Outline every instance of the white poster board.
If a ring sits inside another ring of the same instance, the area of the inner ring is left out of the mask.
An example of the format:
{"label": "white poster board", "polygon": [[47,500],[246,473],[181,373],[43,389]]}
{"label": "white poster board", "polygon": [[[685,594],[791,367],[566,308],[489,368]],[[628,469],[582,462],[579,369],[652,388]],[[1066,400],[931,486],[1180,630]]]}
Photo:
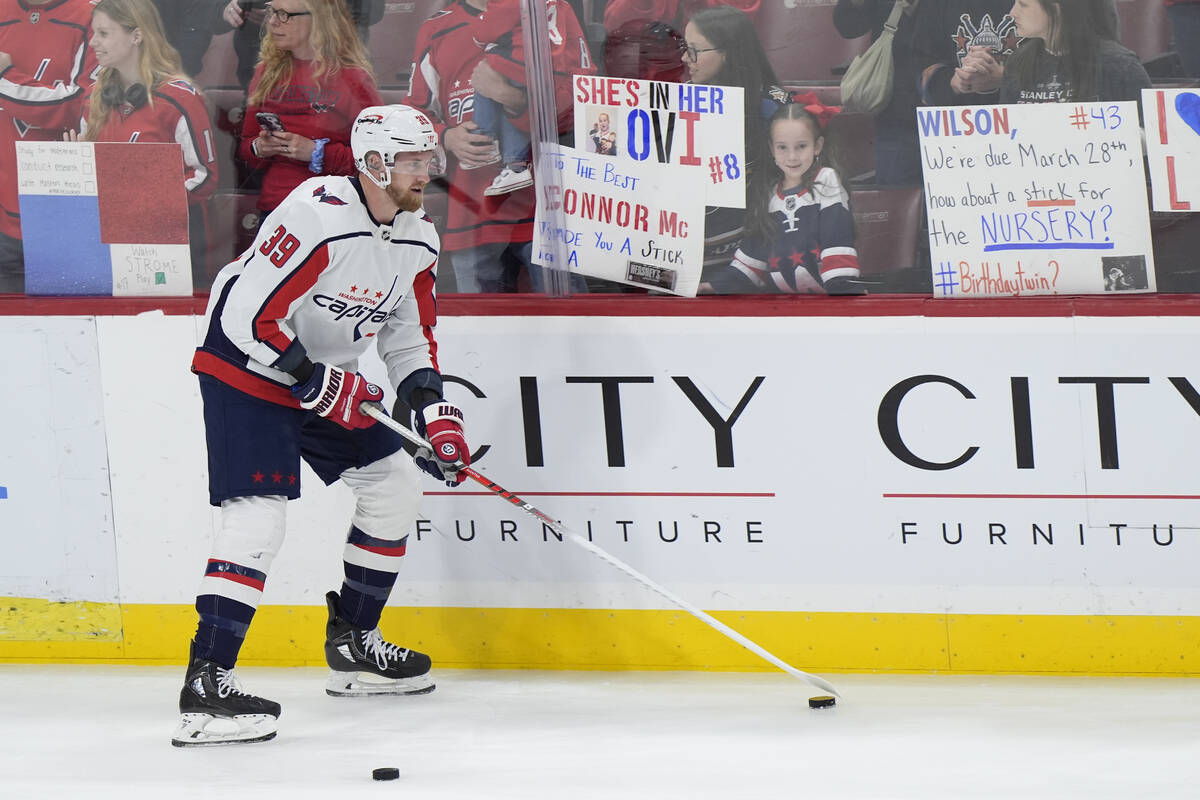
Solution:
{"label": "white poster board", "polygon": [[934,297],[958,298],[1123,292],[1154,292],[1156,287],[1136,102],[1082,104],[1035,104],[974,107],[938,107],[917,109],[929,228]]}
{"label": "white poster board", "polygon": [[692,172],[703,177],[703,200],[707,206],[745,208],[745,176],[744,90],[740,87],[713,86],[632,79],[574,75],[575,149],[615,160],[623,172],[635,163],[673,165],[679,177]]}
{"label": "white poster board", "polygon": [[1154,211],[1183,213],[1200,210],[1200,92],[1187,89],[1143,89],[1142,96],[1146,148],[1152,189],[1153,207]]}
{"label": "white poster board", "polygon": [[42,295],[188,296],[193,292],[189,232],[188,194],[181,178],[184,163],[180,145],[172,143],[114,142],[36,142],[17,142],[16,158],[27,293]]}
{"label": "white poster board", "polygon": [[547,144],[544,151],[552,154],[543,160],[543,176],[548,165],[551,177],[540,182],[535,217],[534,263],[548,267],[556,267],[556,258],[565,258],[567,270],[622,283],[693,297],[698,288],[703,258],[704,226],[704,191],[699,171],[651,162],[618,162],[603,155]]}

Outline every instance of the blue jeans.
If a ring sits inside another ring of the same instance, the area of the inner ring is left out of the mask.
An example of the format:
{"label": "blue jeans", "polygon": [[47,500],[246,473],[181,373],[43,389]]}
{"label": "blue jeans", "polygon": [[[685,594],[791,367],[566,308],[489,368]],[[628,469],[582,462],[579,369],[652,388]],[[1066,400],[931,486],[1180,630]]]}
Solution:
{"label": "blue jeans", "polygon": [[588,287],[582,276],[574,273],[561,277],[559,270],[547,280],[547,271],[532,262],[532,242],[486,244],[449,253],[454,273],[457,293],[511,293],[517,291],[519,275],[522,267],[528,272],[531,289],[536,292],[543,292],[550,288],[556,292],[564,290],[562,281],[565,276],[570,293],[588,293]]}
{"label": "blue jeans", "polygon": [[507,165],[516,162],[529,162],[531,152],[529,135],[514,126],[500,103],[476,92],[474,96],[473,118],[481,133],[485,133],[498,141],[503,164]]}
{"label": "blue jeans", "polygon": [[1174,50],[1180,55],[1187,77],[1200,78],[1200,4],[1178,3],[1167,7],[1168,16],[1171,25]]}

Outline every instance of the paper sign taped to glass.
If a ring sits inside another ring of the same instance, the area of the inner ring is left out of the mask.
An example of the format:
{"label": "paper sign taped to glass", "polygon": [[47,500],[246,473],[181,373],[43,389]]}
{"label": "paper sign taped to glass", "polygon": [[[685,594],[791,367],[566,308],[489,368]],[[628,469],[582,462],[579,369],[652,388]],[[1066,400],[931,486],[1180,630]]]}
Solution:
{"label": "paper sign taped to glass", "polygon": [[187,296],[193,294],[188,232],[187,192],[184,186],[182,149],[174,143],[17,142],[16,149],[27,295]]}
{"label": "paper sign taped to glass", "polygon": [[703,259],[705,204],[701,172],[653,162],[619,162],[602,155],[548,143],[543,145],[537,188],[533,257],[535,264],[687,297],[696,296]]}
{"label": "paper sign taped to glass", "polygon": [[1078,103],[1064,103],[920,108],[916,110],[927,206],[934,297],[959,298],[1069,294],[1154,292],[1156,287],[1137,102]]}
{"label": "paper sign taped to glass", "polygon": [[1145,124],[1145,140],[1152,187],[1153,207],[1155,211],[1174,213],[1193,213],[1200,210],[1200,91],[1193,89],[1169,89],[1153,88],[1142,90],[1142,105]]}
{"label": "paper sign taped to glass", "polygon": [[655,81],[640,79],[577,75],[573,77],[573,103],[576,149],[616,161],[620,170],[627,171],[628,165],[651,162],[675,167],[681,172],[694,171],[703,176],[703,195],[707,206],[745,208],[746,178],[744,160],[745,146],[743,88]]}

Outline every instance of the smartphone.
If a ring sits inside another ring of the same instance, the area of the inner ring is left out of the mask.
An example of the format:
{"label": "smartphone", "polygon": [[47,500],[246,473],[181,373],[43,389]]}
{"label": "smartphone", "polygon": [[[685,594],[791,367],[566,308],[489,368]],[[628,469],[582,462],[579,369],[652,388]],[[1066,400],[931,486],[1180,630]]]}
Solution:
{"label": "smartphone", "polygon": [[272,112],[256,112],[256,118],[261,128],[271,132],[282,132],[286,130],[281,121],[278,115]]}

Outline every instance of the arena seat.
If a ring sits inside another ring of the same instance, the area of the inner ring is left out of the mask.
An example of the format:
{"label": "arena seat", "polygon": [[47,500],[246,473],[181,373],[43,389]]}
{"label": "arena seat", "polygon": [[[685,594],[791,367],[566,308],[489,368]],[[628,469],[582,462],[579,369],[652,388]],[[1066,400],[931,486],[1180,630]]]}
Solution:
{"label": "arena seat", "polygon": [[869,45],[871,37],[865,36],[852,40],[843,39],[834,26],[832,16],[836,0],[764,0],[755,20],[760,39],[780,82],[785,83],[836,82],[838,73],[835,68],[843,67],[856,55],[864,51]]}
{"label": "arena seat", "polygon": [[1180,214],[1167,213],[1152,215],[1151,232],[1158,292],[1200,293],[1200,261],[1195,257],[1200,250],[1200,214],[1194,213]]}
{"label": "arena seat", "polygon": [[842,113],[833,117],[828,123],[827,132],[830,138],[836,142],[836,156],[839,170],[844,180],[848,182],[860,181],[872,178],[875,167],[874,139],[875,135],[875,119],[873,115],[857,113]]}
{"label": "arena seat", "polygon": [[384,17],[371,28],[368,41],[371,60],[379,87],[407,87],[414,56],[413,52],[419,26],[431,15],[445,6],[448,0],[406,0],[402,2],[386,2]]}
{"label": "arena seat", "polygon": [[1151,77],[1155,79],[1179,78],[1183,76],[1182,63],[1172,50],[1170,25],[1165,4],[1161,2],[1141,0],[1116,0],[1119,25],[1119,37],[1122,44],[1134,52],[1143,63]]}
{"label": "arena seat", "polygon": [[914,270],[918,265],[918,246],[922,231],[922,219],[924,211],[922,186],[901,187],[858,188],[850,190],[851,206],[856,228],[856,244],[861,272],[865,278],[896,272]]}
{"label": "arena seat", "polygon": [[239,86],[236,74],[237,66],[237,58],[233,44],[233,31],[231,31],[213,37],[203,59],[203,66],[199,74],[195,76],[196,82],[200,87],[235,87]]}
{"label": "arena seat", "polygon": [[230,191],[219,191],[207,200],[207,223],[209,232],[207,273],[209,283],[219,270],[252,244],[257,231],[259,212],[256,205],[258,197],[257,193]]}

